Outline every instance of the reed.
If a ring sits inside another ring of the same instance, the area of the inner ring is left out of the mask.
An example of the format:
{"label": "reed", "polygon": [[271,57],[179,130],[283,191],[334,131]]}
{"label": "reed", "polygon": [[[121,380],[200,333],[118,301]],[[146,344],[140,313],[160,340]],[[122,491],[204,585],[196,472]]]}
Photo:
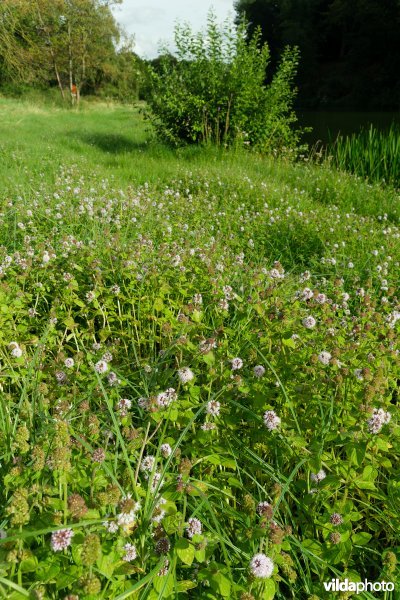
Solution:
{"label": "reed", "polygon": [[372,124],[368,129],[363,129],[358,133],[346,137],[339,135],[335,141],[328,146],[327,153],[334,165],[341,170],[346,170],[373,181],[382,181],[396,186],[400,186],[400,126],[393,122],[388,131],[377,130]]}

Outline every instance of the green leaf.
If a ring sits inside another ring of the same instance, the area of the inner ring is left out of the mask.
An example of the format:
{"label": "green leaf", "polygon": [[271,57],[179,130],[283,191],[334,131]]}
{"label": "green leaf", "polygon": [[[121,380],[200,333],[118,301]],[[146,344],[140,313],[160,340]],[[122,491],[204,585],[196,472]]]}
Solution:
{"label": "green leaf", "polygon": [[176,589],[179,592],[184,592],[190,589],[196,588],[197,586],[196,582],[188,580],[177,582]]}
{"label": "green leaf", "polygon": [[372,537],[371,533],[365,532],[357,532],[359,533],[355,533],[352,537],[352,542],[357,545],[364,546],[368,544]]}
{"label": "green leaf", "polygon": [[267,579],[264,583],[264,590],[262,598],[264,600],[271,600],[274,598],[276,591],[276,587],[275,582],[271,579]]}
{"label": "green leaf", "polygon": [[231,584],[228,578],[220,572],[212,575],[210,579],[210,584],[213,589],[224,597],[230,597]]}
{"label": "green leaf", "polygon": [[159,576],[155,576],[153,580],[153,585],[154,589],[158,592],[160,598],[165,598],[170,595],[174,588],[174,582],[172,574],[170,571],[167,575]]}
{"label": "green leaf", "polygon": [[176,542],[175,547],[176,552],[181,561],[185,564],[190,566],[193,562],[195,555],[195,550],[193,545],[189,543],[189,541],[185,539],[181,539]]}
{"label": "green leaf", "polygon": [[164,307],[164,303],[162,299],[163,298],[158,297],[154,302],[153,306],[154,310],[158,312],[162,311]]}

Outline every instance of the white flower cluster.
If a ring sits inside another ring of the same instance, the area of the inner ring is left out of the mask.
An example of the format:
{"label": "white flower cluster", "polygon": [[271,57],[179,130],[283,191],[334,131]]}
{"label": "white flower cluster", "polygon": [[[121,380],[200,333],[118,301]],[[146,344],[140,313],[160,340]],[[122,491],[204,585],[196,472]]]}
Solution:
{"label": "white flower cluster", "polygon": [[385,411],[381,408],[375,408],[372,416],[367,422],[369,433],[375,434],[379,433],[384,425],[389,423],[391,419],[391,414]]}
{"label": "white flower cluster", "polygon": [[264,423],[267,429],[270,431],[276,430],[279,426],[281,422],[280,416],[279,418],[274,411],[270,410],[264,413]]}

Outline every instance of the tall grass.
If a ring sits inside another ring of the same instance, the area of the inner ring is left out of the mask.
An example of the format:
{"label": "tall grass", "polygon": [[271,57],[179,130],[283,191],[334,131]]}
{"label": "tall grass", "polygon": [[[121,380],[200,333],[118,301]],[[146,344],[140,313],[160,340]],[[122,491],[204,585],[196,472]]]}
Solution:
{"label": "tall grass", "polygon": [[400,185],[400,126],[393,122],[388,131],[377,130],[372,124],[368,129],[363,129],[358,133],[345,137],[340,135],[327,151],[336,166],[342,170],[347,170],[373,181],[383,181],[398,186]]}

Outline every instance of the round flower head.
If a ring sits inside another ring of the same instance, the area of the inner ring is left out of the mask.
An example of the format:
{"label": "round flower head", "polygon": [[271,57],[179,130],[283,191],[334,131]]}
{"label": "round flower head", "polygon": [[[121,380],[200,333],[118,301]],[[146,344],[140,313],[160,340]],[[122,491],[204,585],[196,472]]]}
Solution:
{"label": "round flower head", "polygon": [[184,367],[178,370],[178,376],[182,384],[183,383],[184,384],[190,381],[194,378],[194,375],[190,368],[186,367]]}
{"label": "round flower head", "polygon": [[124,554],[123,560],[127,562],[130,562],[136,559],[137,555],[136,547],[132,544],[128,543],[124,545],[125,556]]}
{"label": "round flower head", "polygon": [[11,352],[11,355],[16,358],[20,358],[21,357],[23,353],[22,349],[18,346],[16,347],[14,347]]}
{"label": "round flower head", "polygon": [[250,569],[253,575],[258,578],[267,578],[271,577],[274,568],[274,564],[272,560],[264,554],[261,553],[254,555],[250,562]]}
{"label": "round flower head", "polygon": [[338,526],[342,524],[343,522],[343,517],[338,513],[333,513],[330,518],[330,522],[335,526]]}
{"label": "round flower head", "polygon": [[202,525],[200,521],[196,518],[191,517],[193,518],[189,518],[187,528],[187,534],[189,538],[191,538],[195,535],[200,535],[202,532]]}
{"label": "round flower head", "polygon": [[326,475],[325,471],[321,469],[318,473],[311,473],[311,475],[310,477],[312,481],[318,483],[324,479],[325,479]]}
{"label": "round flower head", "polygon": [[329,364],[332,357],[332,356],[329,352],[325,351],[323,351],[318,355],[318,359],[320,363],[324,365],[328,365]]}
{"label": "round flower head", "polygon": [[265,373],[265,368],[261,365],[256,365],[253,370],[254,374],[257,378],[261,378]]}
{"label": "round flower head", "polygon": [[316,320],[311,316],[307,316],[309,317],[304,318],[302,322],[303,326],[308,329],[314,328],[316,324]]}
{"label": "round flower head", "polygon": [[155,463],[155,457],[151,455],[148,455],[142,459],[140,466],[140,470],[143,472],[150,472],[153,470]]}
{"label": "round flower head", "polygon": [[243,364],[243,362],[241,358],[235,357],[237,358],[235,358],[231,360],[232,370],[238,370],[242,368]]}
{"label": "round flower head", "polygon": [[281,422],[280,416],[279,418],[274,411],[270,410],[264,413],[264,423],[268,430],[272,431],[278,428]]}
{"label": "round flower head", "polygon": [[51,540],[51,546],[52,550],[56,552],[61,551],[69,547],[71,543],[74,533],[72,529],[61,529],[52,533]]}
{"label": "round flower head", "polygon": [[95,371],[101,374],[101,373],[105,373],[108,369],[108,363],[102,359],[95,364]]}
{"label": "round flower head", "polygon": [[171,455],[172,451],[170,444],[166,443],[165,443],[161,445],[160,449],[161,453],[164,458],[168,458]]}
{"label": "round flower head", "polygon": [[385,411],[381,408],[374,408],[373,414],[371,418],[367,421],[368,429],[370,433],[375,434],[379,433],[384,425],[389,423],[391,419],[391,414]]}
{"label": "round flower head", "polygon": [[262,517],[266,517],[270,519],[272,518],[273,514],[273,509],[271,505],[271,504],[266,501],[261,501],[257,506],[257,513]]}
{"label": "round flower head", "polygon": [[64,362],[65,367],[70,368],[72,368],[74,365],[74,360],[71,358],[66,358]]}
{"label": "round flower head", "polygon": [[220,402],[216,401],[217,400],[213,400],[208,402],[206,410],[207,414],[208,414],[215,417],[219,415],[220,413]]}

